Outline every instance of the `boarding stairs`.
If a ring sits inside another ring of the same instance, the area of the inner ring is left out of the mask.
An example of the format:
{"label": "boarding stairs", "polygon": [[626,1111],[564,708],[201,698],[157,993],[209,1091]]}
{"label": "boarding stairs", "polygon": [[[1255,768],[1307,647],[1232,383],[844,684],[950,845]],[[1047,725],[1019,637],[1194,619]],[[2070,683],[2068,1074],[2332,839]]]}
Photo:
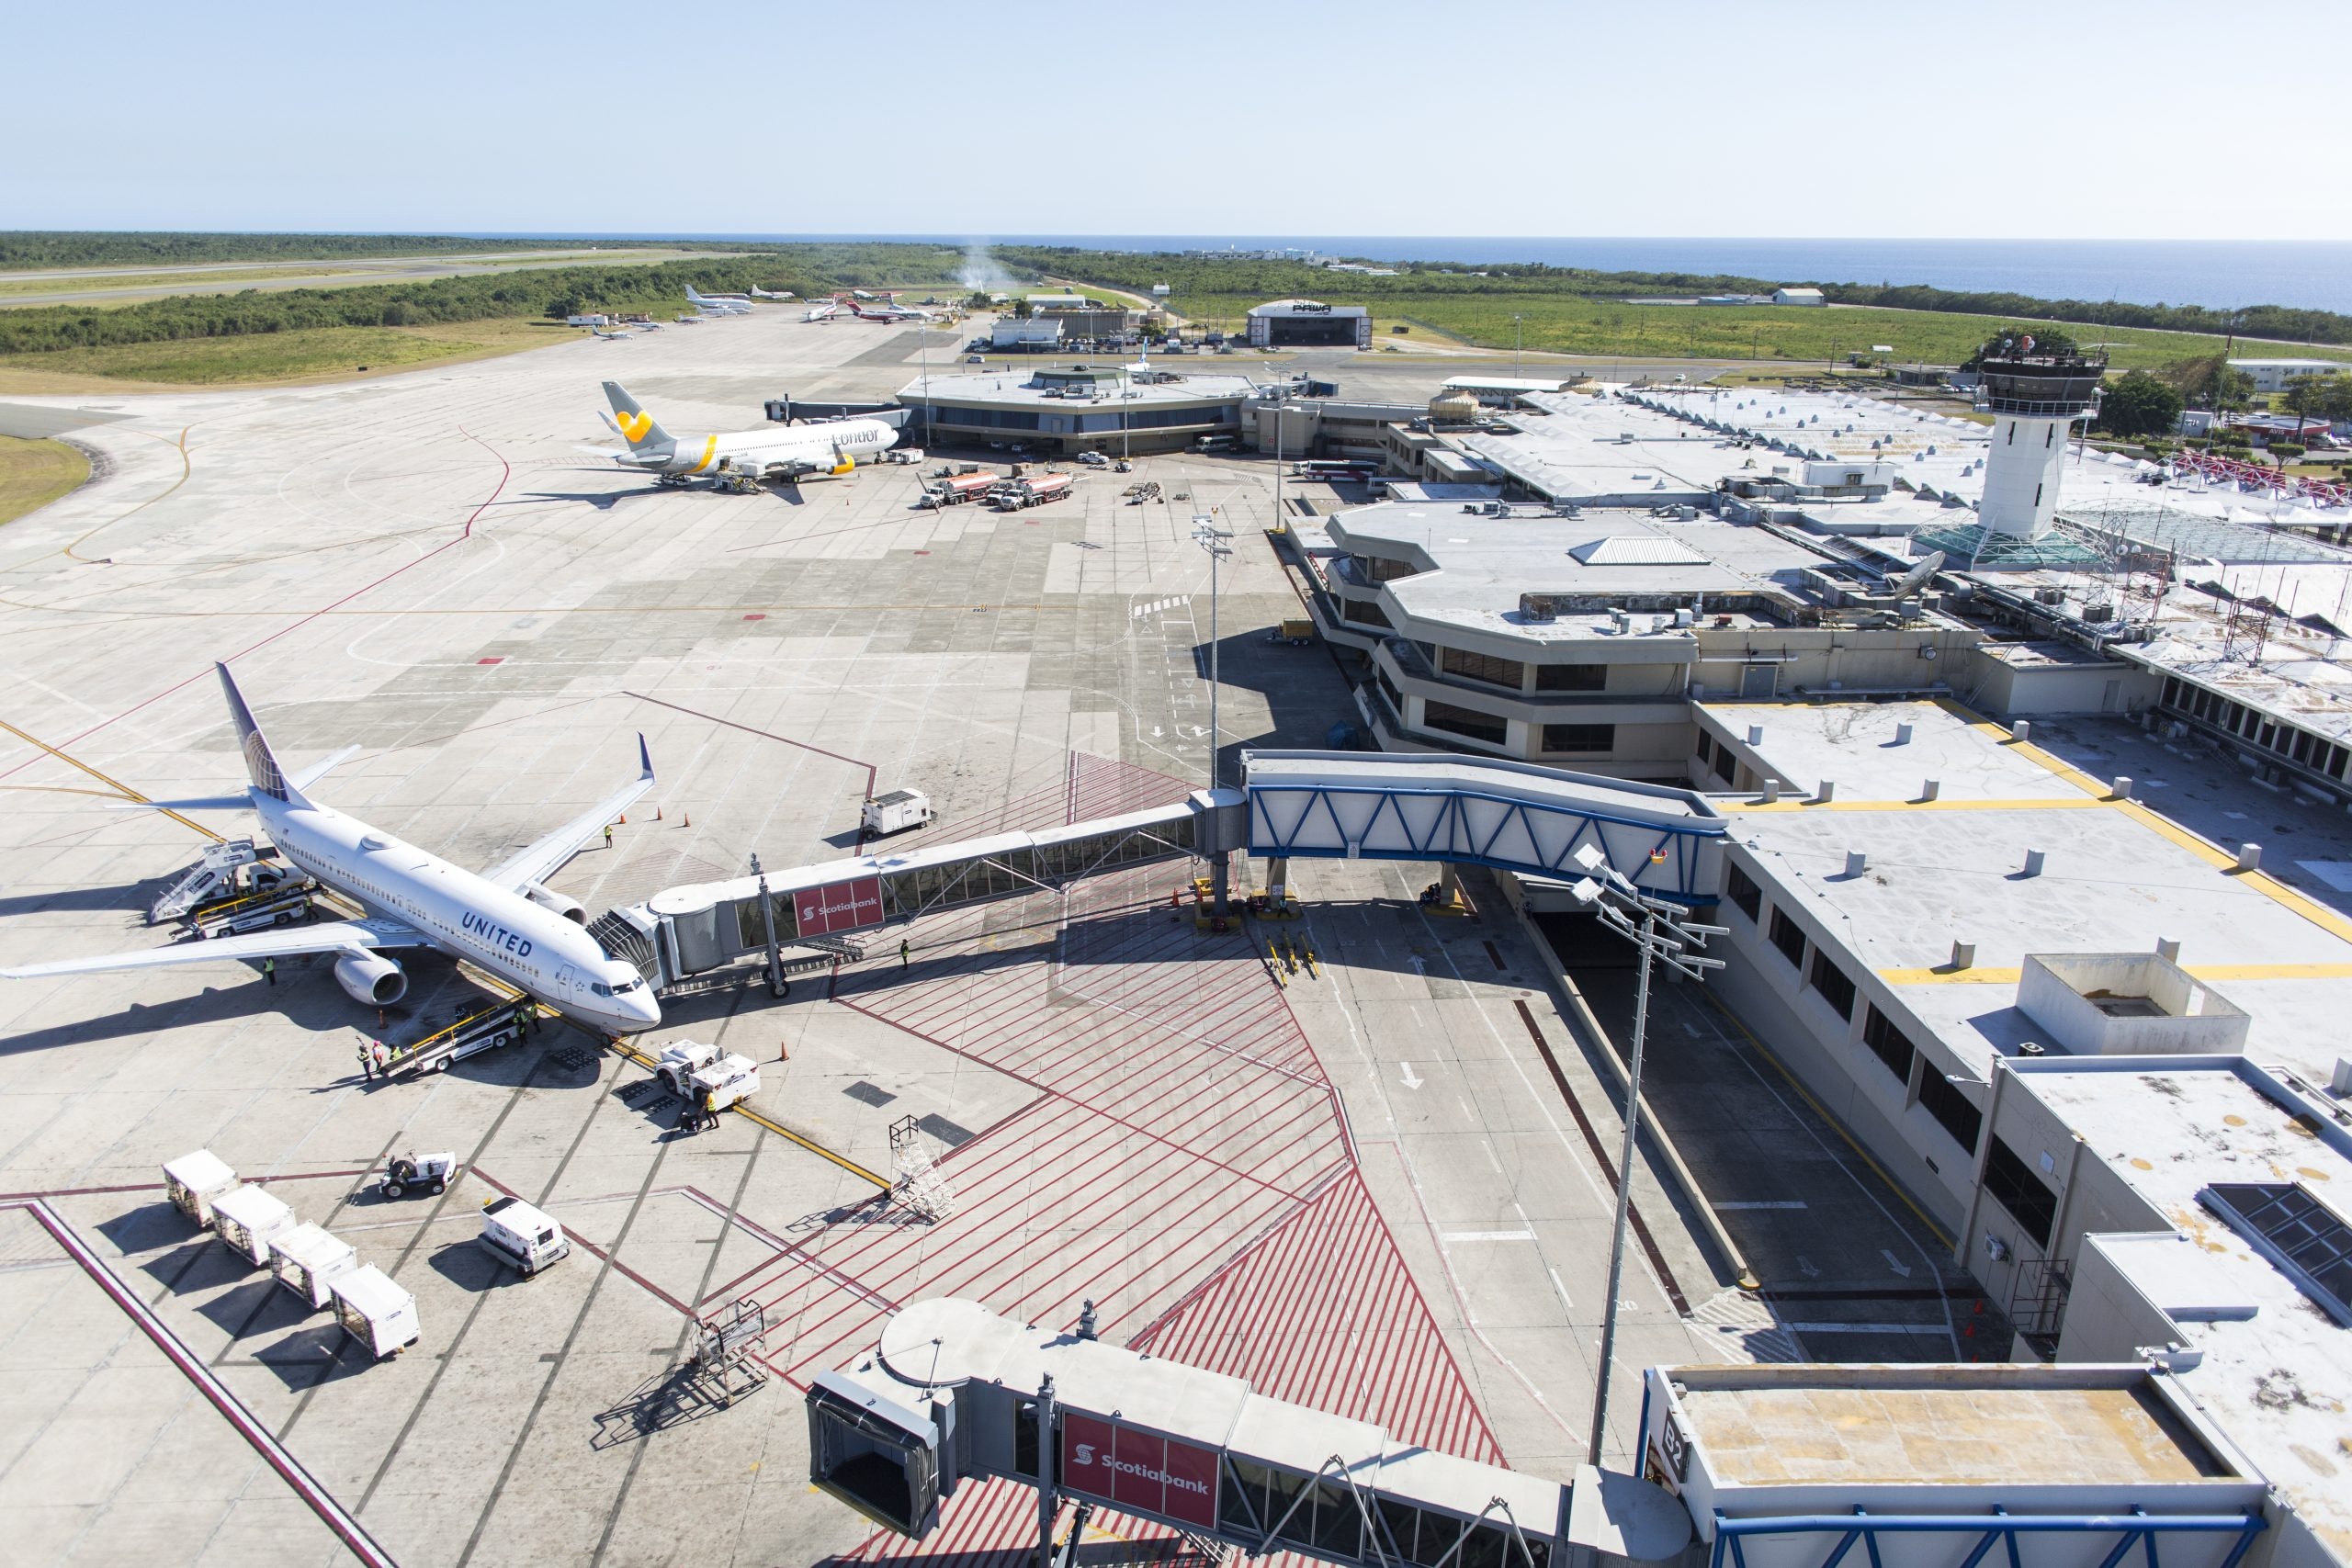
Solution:
{"label": "boarding stairs", "polygon": [[697,1374],[718,1381],[722,1404],[730,1406],[739,1393],[752,1393],[767,1380],[768,1369],[758,1354],[761,1342],[774,1325],[767,1307],[752,1298],[741,1298],[697,1322],[693,1364]]}
{"label": "boarding stairs", "polygon": [[206,905],[239,895],[246,883],[259,880],[265,861],[275,857],[275,850],[260,850],[251,837],[226,840],[206,846],[200,860],[182,873],[151,907],[146,920],[151,925],[186,919]]}
{"label": "boarding stairs", "polygon": [[934,1224],[952,1215],[956,1202],[953,1190],[933,1161],[915,1118],[907,1115],[892,1124],[889,1131],[895,1180],[891,1191],[892,1199]]}

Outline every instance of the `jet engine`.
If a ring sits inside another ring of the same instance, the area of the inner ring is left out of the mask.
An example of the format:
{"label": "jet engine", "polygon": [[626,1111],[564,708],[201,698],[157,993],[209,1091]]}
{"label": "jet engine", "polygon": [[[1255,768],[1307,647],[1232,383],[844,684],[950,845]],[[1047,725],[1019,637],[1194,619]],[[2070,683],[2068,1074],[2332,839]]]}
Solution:
{"label": "jet engine", "polygon": [[532,902],[580,925],[587,925],[588,918],[585,907],[577,900],[536,883],[524,885],[522,891]]}
{"label": "jet engine", "polygon": [[407,977],[398,964],[372,953],[352,952],[341,955],[334,964],[334,974],[338,984],[356,1001],[381,1007],[400,1001],[407,988]]}

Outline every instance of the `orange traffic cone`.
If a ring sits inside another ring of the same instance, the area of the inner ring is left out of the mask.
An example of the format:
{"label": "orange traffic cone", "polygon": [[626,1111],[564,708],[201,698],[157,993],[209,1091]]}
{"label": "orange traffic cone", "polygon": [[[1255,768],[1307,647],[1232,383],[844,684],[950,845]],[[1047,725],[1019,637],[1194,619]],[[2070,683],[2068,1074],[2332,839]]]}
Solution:
{"label": "orange traffic cone", "polygon": [[657,822],[663,819],[662,808],[657,806],[656,818]]}
{"label": "orange traffic cone", "polygon": [[627,820],[626,815],[624,814],[616,818],[616,825],[625,825]]}

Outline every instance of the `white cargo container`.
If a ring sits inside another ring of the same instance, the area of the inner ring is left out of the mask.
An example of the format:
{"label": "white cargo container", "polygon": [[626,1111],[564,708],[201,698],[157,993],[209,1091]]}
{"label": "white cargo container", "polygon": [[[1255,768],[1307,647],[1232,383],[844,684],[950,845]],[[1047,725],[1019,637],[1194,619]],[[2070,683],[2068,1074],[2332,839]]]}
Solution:
{"label": "white cargo container", "polygon": [[268,1264],[274,1242],[297,1227],[299,1223],[289,1207],[260,1188],[247,1184],[222,1194],[211,1201],[214,1228],[221,1242],[256,1266]]}
{"label": "white cargo container", "polygon": [[869,836],[883,836],[926,825],[934,819],[935,814],[926,793],[900,788],[865,801],[863,810],[863,827]]}
{"label": "white cargo container", "polygon": [[480,1242],[492,1256],[514,1267],[527,1279],[569,1255],[570,1243],[559,1224],[539,1210],[512,1196],[497,1199],[485,1205]]}
{"label": "white cargo container", "polygon": [[237,1187],[238,1179],[232,1169],[208,1149],[200,1149],[165,1163],[162,1168],[171,1204],[200,1226],[209,1227],[213,1222],[212,1201]]}
{"label": "white cargo container", "polygon": [[344,1330],[377,1360],[387,1359],[418,1342],[419,1325],[413,1296],[374,1266],[369,1264],[336,1277],[329,1285],[335,1314]]}
{"label": "white cargo container", "polygon": [[329,1304],[332,1281],[359,1267],[355,1249],[317,1224],[305,1222],[276,1238],[271,1247],[270,1269],[279,1282],[315,1309]]}

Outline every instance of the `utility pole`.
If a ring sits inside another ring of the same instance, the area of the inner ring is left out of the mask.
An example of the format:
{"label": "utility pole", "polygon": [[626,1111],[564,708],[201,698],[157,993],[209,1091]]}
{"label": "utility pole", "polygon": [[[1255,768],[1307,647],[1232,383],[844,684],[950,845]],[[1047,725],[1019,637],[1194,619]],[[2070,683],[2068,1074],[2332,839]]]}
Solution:
{"label": "utility pole", "polygon": [[1602,1461],[1641,1104],[1641,1081],[1653,962],[1657,957],[1687,977],[1702,981],[1705,970],[1724,968],[1723,961],[1694,956],[1690,950],[1704,947],[1707,936],[1727,934],[1727,929],[1683,920],[1679,906],[1645,892],[1608,864],[1605,853],[1589,842],[1572,857],[1586,874],[1570,888],[1571,896],[1615,932],[1640,948],[1634,1035],[1627,1069],[1627,1099],[1619,1159],[1603,1328],[1587,1461],[1597,1468]]}
{"label": "utility pole", "polygon": [[1211,714],[1208,781],[1211,790],[1219,787],[1221,733],[1219,724],[1220,658],[1219,609],[1219,565],[1233,553],[1229,545],[1224,543],[1233,536],[1230,531],[1216,528],[1213,515],[1195,513],[1193,538],[1210,555],[1212,576],[1211,589],[1212,616],[1210,656]]}

